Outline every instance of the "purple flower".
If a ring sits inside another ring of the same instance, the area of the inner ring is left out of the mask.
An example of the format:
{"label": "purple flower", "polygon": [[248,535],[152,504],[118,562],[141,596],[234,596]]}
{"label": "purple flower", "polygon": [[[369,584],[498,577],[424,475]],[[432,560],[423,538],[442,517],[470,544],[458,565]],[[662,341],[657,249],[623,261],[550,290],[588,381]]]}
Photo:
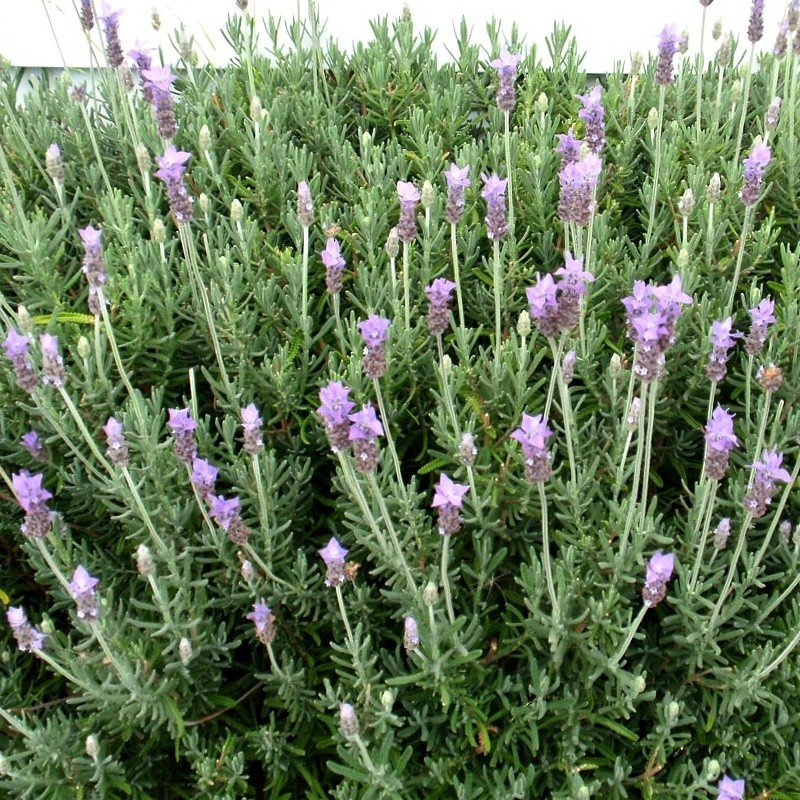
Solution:
{"label": "purple flower", "polygon": [[106,43],[106,53],[109,66],[115,69],[120,67],[124,62],[123,52],[121,46],[119,38],[119,17],[123,11],[119,9],[111,9],[105,2],[102,7],[102,11],[100,18],[103,25]]}
{"label": "purple flower", "polygon": [[197,427],[197,423],[192,419],[188,408],[181,409],[171,408],[169,411],[168,425],[174,434],[185,433],[193,433]]}
{"label": "purple flower", "polygon": [[[206,460],[195,457],[192,463],[192,472],[190,478],[193,485],[197,488],[198,492],[203,499],[208,501],[214,490],[217,477],[218,477],[219,469]],[[238,500],[228,502],[235,502],[238,508]],[[220,523],[221,527],[226,527]]]}
{"label": "purple flower", "polygon": [[653,607],[662,601],[666,595],[668,583],[672,577],[675,564],[675,553],[665,553],[659,550],[653,554],[646,567],[645,583],[642,592],[644,604],[648,607]]}
{"label": "purple flower", "polygon": [[705,470],[708,477],[712,480],[721,480],[727,471],[730,453],[739,443],[734,431],[733,415],[718,404],[705,428],[705,441],[706,445]]}
{"label": "purple flower", "polygon": [[20,440],[22,445],[33,459],[40,462],[46,461],[46,451],[38,433],[33,429],[22,436]]}
{"label": "purple flower", "polygon": [[499,57],[491,61],[490,65],[499,71],[499,86],[496,98],[498,107],[505,112],[513,110],[515,103],[515,81],[517,68],[522,59],[522,55],[510,53],[506,47],[501,49]]}
{"label": "purple flower", "polygon": [[348,550],[342,547],[338,540],[333,536],[329,541],[326,546],[318,551],[327,568],[327,574],[325,584],[330,587],[339,587],[343,585],[346,579],[344,568]]}
{"label": "purple flower", "polygon": [[148,87],[161,92],[170,92],[173,84],[177,80],[177,76],[173,73],[169,65],[151,67],[143,71],[142,75]]}
{"label": "purple flower", "polygon": [[559,142],[555,151],[561,155],[561,169],[570,164],[578,162],[580,158],[581,147],[584,143],[583,141],[575,138],[573,127],[570,127],[567,134],[555,134]]}
{"label": "purple flower", "polygon": [[456,287],[455,283],[447,279],[437,278],[424,290],[429,302],[429,307],[427,317],[428,330],[434,335],[440,336],[446,331],[450,323],[450,305],[452,294]]}
{"label": "purple flower", "polygon": [[756,461],[750,465],[754,472],[753,480],[748,487],[744,500],[744,507],[754,519],[764,516],[776,490],[778,482],[788,483],[792,480],[790,473],[782,467],[783,455],[774,448],[770,450],[764,450],[761,461]]}
{"label": "purple flower", "polygon": [[733,780],[726,773],[718,784],[718,800],[743,800],[745,789],[745,782],[743,779],[737,780]]}
{"label": "purple flower", "polygon": [[81,4],[80,14],[81,24],[84,30],[88,32],[94,27],[94,15],[91,0],[80,0]]}
{"label": "purple flower", "polygon": [[197,426],[196,422],[192,419],[188,408],[178,409],[169,409],[169,418],[167,423],[171,430],[174,438],[173,446],[176,457],[183,463],[190,466],[196,454],[196,443],[194,433]]}
{"label": "purple flower", "polygon": [[749,356],[753,356],[757,355],[763,350],[766,340],[768,326],[776,322],[774,311],[775,303],[769,298],[764,298],[757,306],[749,310],[751,318],[751,327],[745,342],[745,349]]}
{"label": "purple flower", "polygon": [[338,381],[332,381],[326,386],[321,388],[319,393],[321,404],[317,409],[317,414],[322,418],[332,451],[336,453],[345,451],[349,446],[350,439],[349,434],[350,426],[349,415],[355,405],[349,398],[351,389]]}
{"label": "purple flower", "polygon": [[557,291],[555,282],[549,273],[542,277],[537,272],[535,286],[526,288],[526,296],[528,301],[530,315],[539,330],[545,338],[550,338],[558,333],[561,327]]}
{"label": "purple flower", "polygon": [[143,92],[146,100],[151,101],[159,135],[163,140],[168,141],[172,140],[179,129],[174,111],[174,101],[172,95],[172,85],[177,78],[168,65],[145,68],[141,70]]}
{"label": "purple flower", "polygon": [[548,428],[546,418],[542,415],[533,416],[523,413],[521,426],[512,431],[510,437],[520,443],[525,463],[525,471],[526,479],[531,483],[537,483],[545,481],[552,475],[552,469],[550,463],[551,456],[547,449],[547,441],[552,435],[552,431]]}
{"label": "purple flower", "polygon": [[594,153],[590,151],[577,161],[564,164],[559,174],[560,190],[558,208],[559,217],[564,222],[573,222],[582,227],[587,226],[592,217],[595,207],[594,192],[597,186],[602,163],[599,157]]}
{"label": "purple flower", "polygon": [[78,565],[67,588],[70,594],[76,602],[77,618],[93,620],[98,617],[99,612],[96,595],[96,588],[99,583],[99,579],[92,577],[83,565]]}
{"label": "purple flower", "polygon": [[605,141],[604,110],[601,104],[601,87],[598,83],[587,95],[578,95],[583,107],[578,113],[579,118],[584,122],[586,132],[585,137],[586,142],[592,152],[599,156],[604,148]]}
{"label": "purple flower", "polygon": [[401,241],[406,244],[411,243],[417,234],[416,215],[416,209],[421,197],[418,189],[410,182],[398,181],[396,186],[400,205],[400,214],[397,226],[398,235]]}
{"label": "purple flower", "polygon": [[19,473],[12,474],[12,485],[20,505],[27,514],[46,507],[48,500],[52,498],[52,494],[42,486],[44,475],[40,474],[31,474],[26,471]]}
{"label": "purple flower", "polygon": [[340,706],[340,730],[343,736],[347,738],[353,737],[357,735],[359,731],[359,723],[353,706],[347,703],[342,703]]}
{"label": "purple flower", "polygon": [[44,642],[46,635],[29,624],[29,622],[23,608],[19,607],[9,607],[6,613],[7,620],[17,643],[19,650],[23,652],[35,652],[43,649]]}
{"label": "purple flower", "polygon": [[565,355],[561,363],[562,378],[565,384],[569,385],[572,381],[574,377],[574,370],[577,359],[577,355],[574,350],[570,350]]}
{"label": "purple flower", "polygon": [[746,206],[751,207],[758,202],[761,192],[764,172],[771,159],[771,149],[758,140],[751,149],[750,154],[744,161],[743,172],[743,185],[739,195]]}
{"label": "purple flower", "polygon": [[355,414],[351,414],[347,417],[352,424],[348,433],[349,439],[353,447],[353,452],[357,469],[364,473],[371,473],[375,471],[379,460],[379,451],[376,439],[384,434],[383,426],[377,417],[374,407],[368,404]]}
{"label": "purple flower", "polygon": [[445,218],[453,225],[459,222],[463,214],[465,206],[464,192],[471,184],[469,177],[469,166],[460,167],[455,163],[451,163],[450,167],[444,174],[447,182],[448,190],[445,211]]}
{"label": "purple flower", "polygon": [[418,647],[420,642],[418,626],[416,621],[413,617],[409,616],[404,619],[404,628],[403,645],[407,651],[413,651]]}
{"label": "purple flower", "polygon": [[40,343],[42,355],[42,364],[43,380],[46,385],[51,385],[59,389],[63,387],[66,381],[66,372],[64,368],[63,361],[59,352],[59,345],[57,337],[53,335],[45,333],[40,335]]}
{"label": "purple flower", "polygon": [[712,323],[710,338],[712,346],[712,350],[707,368],[707,375],[710,380],[717,383],[724,379],[727,371],[727,363],[729,356],[729,351],[736,345],[736,340],[742,337],[741,333],[732,333],[732,317],[728,316],[725,320]]}
{"label": "purple flower", "polygon": [[262,433],[263,421],[255,404],[252,403],[241,410],[241,416],[244,438],[244,450],[251,455],[258,455],[263,449],[263,435]]}
{"label": "purple flower", "polygon": [[193,200],[189,195],[184,182],[185,165],[191,156],[188,152],[178,150],[171,144],[166,147],[164,155],[157,158],[159,169],[153,174],[164,182],[166,189],[171,212],[177,225],[191,221],[193,214],[192,206]]}
{"label": "purple flower", "polygon": [[13,328],[10,328],[5,339],[2,344],[5,353],[11,362],[18,386],[29,394],[33,394],[36,388],[38,380],[29,356],[30,337],[21,334]]}
{"label": "purple flower", "polygon": [[384,344],[387,339],[387,332],[391,321],[378,315],[371,315],[368,319],[359,323],[358,327],[366,345],[363,356],[363,364],[364,374],[371,379],[378,379],[385,374],[386,366],[386,359],[384,349]]}
{"label": "purple flower", "polygon": [[749,41],[753,44],[757,43],[763,36],[764,30],[764,21],[763,17],[764,9],[764,0],[752,0],[751,10],[748,25],[747,33]]}
{"label": "purple flower", "polygon": [[254,623],[256,637],[265,645],[271,643],[275,637],[275,626],[273,614],[262,597],[257,602],[253,604],[252,611],[248,614],[246,618]]}
{"label": "purple flower", "polygon": [[484,184],[481,194],[487,205],[487,213],[485,219],[489,239],[494,242],[508,234],[508,226],[506,216],[506,190],[509,179],[501,179],[496,173],[489,176],[481,173],[481,178]]}
{"label": "purple flower", "polygon": [[664,26],[664,28],[659,35],[658,54],[658,61],[655,73],[655,82],[663,87],[674,82],[673,69],[673,60],[683,38],[678,34],[674,25]]}
{"label": "purple flower", "polygon": [[463,506],[463,498],[469,490],[469,486],[453,482],[444,472],[440,477],[439,482],[436,486],[431,506],[438,509],[438,525],[439,533],[444,536],[450,536],[458,532],[462,524],[462,520],[460,512]]}
{"label": "purple flower", "polygon": [[342,279],[346,262],[341,253],[341,248],[339,242],[334,238],[330,237],[327,239],[326,248],[321,253],[321,258],[326,268],[326,287],[329,293],[333,294],[337,294],[341,291],[343,283]]}
{"label": "purple flower", "polygon": [[210,506],[211,515],[217,524],[225,531],[232,542],[239,545],[246,544],[251,531],[246,526],[240,515],[240,501],[238,497],[227,499],[223,496],[209,494],[207,500]]}
{"label": "purple flower", "polygon": [[313,222],[314,217],[313,210],[313,204],[309,184],[305,181],[298,182],[297,193],[297,215],[302,227],[309,228]]}
{"label": "purple flower", "polygon": [[107,438],[107,447],[106,454],[110,462],[116,466],[122,467],[127,465],[129,461],[129,450],[123,434],[123,425],[113,416],[108,418],[106,425],[102,426]]}

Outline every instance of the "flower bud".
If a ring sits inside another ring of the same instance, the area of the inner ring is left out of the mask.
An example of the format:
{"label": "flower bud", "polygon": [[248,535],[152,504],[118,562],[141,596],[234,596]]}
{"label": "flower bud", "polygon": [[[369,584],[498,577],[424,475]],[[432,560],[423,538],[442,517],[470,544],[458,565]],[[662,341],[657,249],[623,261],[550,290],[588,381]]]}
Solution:
{"label": "flower bud", "polygon": [[717,59],[719,63],[726,65],[730,59],[731,49],[731,45],[730,36],[726,36],[723,40],[717,52]]}
{"label": "flower bud", "polygon": [[721,184],[719,172],[715,172],[710,179],[707,189],[708,198],[711,203],[715,203],[719,201],[720,197],[720,192]]}
{"label": "flower bud", "polygon": [[621,358],[619,354],[614,353],[611,357],[609,369],[611,376],[614,380],[619,380],[622,376],[624,371]]}
{"label": "flower bud", "polygon": [[647,118],[647,125],[653,135],[658,125],[658,117],[659,119],[658,110],[653,106],[648,113]]}
{"label": "flower bud", "polygon": [[380,698],[381,704],[385,712],[390,712],[393,706],[394,700],[394,693],[390,690],[387,689],[382,693]]}
{"label": "flower bud", "polygon": [[577,357],[574,350],[570,350],[566,354],[563,359],[561,364],[562,378],[565,384],[570,384],[574,377],[574,369]]}
{"label": "flower bud", "polygon": [[792,542],[795,547],[800,547],[800,522],[795,527],[792,536]]}
{"label": "flower bud", "polygon": [[682,248],[679,252],[676,260],[676,264],[679,269],[684,269],[688,266],[689,260],[689,253],[686,248]]}
{"label": "flower bud", "polygon": [[443,374],[446,376],[450,375],[452,371],[452,361],[449,355],[444,354],[442,360],[442,366]]}
{"label": "flower bud", "polygon": [[641,71],[643,64],[643,56],[641,52],[638,51],[633,54],[631,62],[631,67],[630,74],[633,76],[637,76]]}
{"label": "flower bud", "polygon": [[352,705],[343,702],[340,706],[340,731],[344,737],[349,738],[357,736],[359,732],[359,723],[354,709]]}
{"label": "flower bud", "polygon": [[530,335],[531,331],[531,318],[528,310],[523,310],[519,315],[517,325],[517,331],[520,337],[524,338]]}
{"label": "flower bud", "polygon": [[166,229],[162,219],[156,218],[153,223],[151,234],[154,241],[159,244],[164,244],[166,240]]}
{"label": "flower bud", "polygon": [[765,114],[765,128],[767,131],[771,131],[775,129],[777,125],[781,104],[781,98],[776,96],[770,104]]}
{"label": "flower bud", "polygon": [[80,358],[85,359],[89,357],[91,353],[91,346],[88,340],[85,336],[80,336],[77,345],[77,351]]}
{"label": "flower bud", "polygon": [[435,200],[435,194],[434,189],[430,181],[426,179],[422,186],[420,194],[420,201],[423,208],[427,209],[431,207]]}
{"label": "flower bud", "polygon": [[678,52],[685,55],[688,51],[689,45],[689,33],[688,29],[684,29],[681,34],[678,44]]}
{"label": "flower bud", "polygon": [[7,776],[11,774],[8,767],[8,763],[6,758],[0,753],[0,776]]}
{"label": "flower bud", "polygon": [[581,785],[577,791],[576,796],[576,800],[589,800],[591,796],[588,788],[584,785]]}
{"label": "flower bud", "polygon": [[211,136],[209,128],[207,125],[203,125],[199,133],[198,142],[200,150],[206,152],[211,149]]}
{"label": "flower bud", "polygon": [[731,98],[733,103],[737,103],[741,97],[743,89],[741,79],[737,79],[733,84],[731,88]]}
{"label": "flower bud", "polygon": [[210,199],[206,193],[201,193],[198,198],[198,205],[202,213],[207,214],[210,208]]}
{"label": "flower bud", "polygon": [[250,115],[253,122],[260,122],[263,116],[263,107],[258,96],[252,96],[250,103]]}
{"label": "flower bud", "polygon": [[694,205],[694,196],[691,188],[687,188],[681,197],[678,204],[679,211],[682,216],[687,218],[691,215]]}
{"label": "flower bud", "polygon": [[645,691],[646,686],[646,682],[645,678],[641,675],[637,675],[633,683],[633,689],[636,695],[640,694]]}
{"label": "flower bud", "polygon": [[390,258],[393,259],[397,258],[399,251],[399,237],[397,228],[393,227],[390,231],[385,245],[385,249]]}
{"label": "flower bud", "polygon": [[547,95],[543,92],[541,92],[538,97],[536,101],[535,106],[536,110],[542,114],[544,114],[548,111],[549,107],[549,101]]}
{"label": "flower bud", "polygon": [[540,170],[542,165],[542,159],[539,153],[533,153],[530,158],[531,167],[535,171]]}
{"label": "flower bud", "polygon": [[185,637],[180,639],[178,651],[181,662],[185,665],[190,661],[193,655],[193,649],[190,640]]}
{"label": "flower bud", "polygon": [[32,332],[34,327],[32,319],[25,305],[19,305],[17,309],[17,325],[21,333],[28,335]]}
{"label": "flower bud", "polygon": [[136,564],[138,572],[143,576],[147,577],[152,576],[155,572],[155,564],[149,549],[145,544],[140,544],[136,552]]}
{"label": "flower bud", "polygon": [[148,151],[145,145],[141,143],[136,145],[135,150],[136,159],[139,170],[143,173],[149,173],[152,167],[152,162]]}
{"label": "flower bud", "polygon": [[160,16],[157,9],[154,7],[151,13],[151,25],[154,31],[159,31],[161,26],[161,21]]}
{"label": "flower bud", "polygon": [[64,167],[59,147],[56,143],[52,143],[47,149],[45,153],[45,164],[46,170],[51,179],[58,185],[63,185],[65,178]]}
{"label": "flower bud", "polygon": [[635,430],[637,427],[639,422],[641,407],[641,399],[638,397],[634,397],[631,402],[626,419],[626,422],[629,430]]}
{"label": "flower bud", "polygon": [[99,754],[99,742],[97,738],[94,734],[90,734],[85,741],[85,750],[88,756],[95,760]]}
{"label": "flower bud", "polygon": [[672,700],[666,707],[666,720],[669,725],[674,725],[678,720],[680,716],[681,710],[680,704]]}
{"label": "flower bud", "polygon": [[721,37],[722,33],[722,19],[718,18],[714,23],[712,30],[712,38],[716,41]]}
{"label": "flower bud", "polygon": [[50,635],[55,632],[55,628],[52,622],[49,617],[44,617],[41,622],[40,627],[43,633]]}
{"label": "flower bud", "polygon": [[721,550],[725,548],[730,535],[731,526],[730,519],[726,517],[720,520],[714,531],[714,545],[717,550]]}
{"label": "flower bud", "polygon": [[707,781],[712,782],[718,778],[721,771],[721,766],[716,759],[712,759],[708,761],[706,768],[706,777]]}
{"label": "flower bud", "polygon": [[789,520],[785,520],[780,523],[779,529],[779,533],[782,541],[787,543],[792,532],[792,524]]}
{"label": "flower bud", "polygon": [[361,143],[362,147],[366,150],[370,146],[372,142],[372,134],[368,131],[364,131],[361,135]]}
{"label": "flower bud", "polygon": [[471,432],[463,432],[458,451],[458,457],[462,464],[466,466],[471,466],[475,461],[478,452],[474,442],[474,438]]}
{"label": "flower bud", "polygon": [[243,578],[248,584],[252,583],[255,578],[255,572],[254,568],[252,564],[249,560],[244,560],[241,565],[241,574]]}
{"label": "flower bud", "polygon": [[234,198],[231,203],[230,208],[230,215],[232,222],[238,223],[242,221],[243,217],[243,208],[241,203],[238,199]]}
{"label": "flower bud", "polygon": [[434,582],[429,581],[423,590],[422,597],[424,604],[429,607],[434,605],[438,599],[438,588]]}
{"label": "flower bud", "polygon": [[757,380],[766,392],[775,392],[781,387],[783,380],[782,370],[771,362],[768,367],[761,366],[757,372]]}

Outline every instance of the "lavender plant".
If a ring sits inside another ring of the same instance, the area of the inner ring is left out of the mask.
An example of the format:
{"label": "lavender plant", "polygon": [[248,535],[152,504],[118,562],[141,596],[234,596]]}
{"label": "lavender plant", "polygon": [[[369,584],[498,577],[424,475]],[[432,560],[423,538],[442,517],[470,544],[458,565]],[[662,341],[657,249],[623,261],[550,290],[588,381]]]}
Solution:
{"label": "lavender plant", "polygon": [[800,798],[797,691],[800,668],[799,408],[800,295],[797,2],[787,7],[774,51],[759,55],[764,3],[754,2],[750,20],[724,19],[733,31],[710,61],[686,57],[681,29],[704,30],[706,7],[664,29],[651,56],[601,77],[585,75],[578,45],[561,25],[550,34],[546,57],[491,23],[486,49],[472,41],[466,21],[457,29],[452,59],[442,63],[409,14],[373,23],[374,38],[346,52],[327,40],[313,3],[302,21],[259,20],[244,0],[232,5],[225,33],[237,56],[225,69],[196,65],[184,34],[174,55],[132,43],[121,12],[82,1],[73,7],[96,64],[84,84],[71,72],[20,90],[20,73],[6,65],[0,77],[0,602],[0,795],[27,798],[593,798]]}

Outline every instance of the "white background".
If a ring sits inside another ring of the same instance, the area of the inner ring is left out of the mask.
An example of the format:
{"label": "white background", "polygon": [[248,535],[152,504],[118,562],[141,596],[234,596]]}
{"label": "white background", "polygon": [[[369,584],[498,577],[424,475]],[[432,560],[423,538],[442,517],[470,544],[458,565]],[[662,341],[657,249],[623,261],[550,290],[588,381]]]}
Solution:
{"label": "white background", "polygon": [[[428,25],[438,30],[436,50],[444,59],[454,39],[452,24],[464,15],[473,29],[475,41],[486,43],[485,23],[493,14],[502,19],[506,32],[515,21],[529,44],[536,43],[545,60],[544,40],[557,20],[571,25],[581,51],[586,52],[585,68],[590,72],[601,72],[611,69],[616,61],[629,59],[630,53],[655,51],[657,34],[667,22],[690,31],[690,52],[697,51],[702,8],[698,0],[560,0],[551,3],[540,0],[508,0],[494,3],[483,0],[407,0],[416,26]],[[17,66],[88,66],[88,48],[75,12],[79,0],[0,0],[0,54]],[[176,61],[169,36],[181,22],[194,37],[201,58],[224,64],[231,54],[219,33],[228,14],[239,14],[234,0],[117,0],[112,5],[125,9],[120,21],[123,49],[128,50],[138,38],[144,43],[162,46],[166,62]],[[386,15],[393,20],[402,12],[403,0],[319,0],[320,15],[327,24],[326,32],[344,46],[370,37],[369,20]],[[737,35],[742,46],[748,44],[746,37],[750,0],[715,0],[708,9],[707,50],[717,47],[709,38],[712,22],[722,16],[724,29]],[[298,0],[250,0],[250,8],[260,20],[269,12],[288,20],[297,13]],[[765,36],[760,45],[771,49],[787,0],[767,0]],[[154,4],[159,10],[163,26],[157,35],[150,25],[150,14]],[[300,1],[304,14],[308,0]]]}

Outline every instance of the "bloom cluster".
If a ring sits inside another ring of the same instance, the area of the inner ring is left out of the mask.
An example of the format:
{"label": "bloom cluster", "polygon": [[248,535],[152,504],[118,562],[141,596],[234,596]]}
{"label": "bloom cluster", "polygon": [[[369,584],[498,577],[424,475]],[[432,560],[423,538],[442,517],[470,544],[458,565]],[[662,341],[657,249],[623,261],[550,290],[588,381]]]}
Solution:
{"label": "bloom cluster", "polygon": [[463,504],[463,499],[469,490],[469,486],[456,483],[446,474],[441,474],[439,481],[436,486],[431,506],[438,510],[438,525],[439,533],[443,536],[450,536],[459,531],[462,524],[461,511]]}
{"label": "bloom cluster", "polygon": [[517,68],[522,59],[522,55],[510,53],[507,48],[502,48],[499,57],[491,61],[490,65],[499,72],[499,87],[496,98],[498,107],[505,112],[509,112],[514,109],[516,99],[515,90],[515,83]]}
{"label": "bloom cluster", "polygon": [[776,448],[771,450],[764,450],[761,460],[756,460],[751,466],[753,473],[753,478],[747,489],[743,504],[746,511],[755,519],[764,516],[776,490],[778,482],[788,483],[791,479],[791,475],[786,469],[782,468],[783,456]]}
{"label": "bloom cluster", "polygon": [[525,477],[531,483],[539,483],[547,480],[552,476],[551,455],[547,448],[547,440],[553,435],[543,415],[534,416],[523,413],[521,426],[515,429],[509,436],[520,443],[523,456],[525,460]]}
{"label": "bloom cluster", "polygon": [[44,475],[31,473],[24,471],[12,475],[12,485],[20,505],[25,513],[25,518],[20,528],[23,534],[36,538],[43,538],[49,532],[51,525],[52,512],[48,506],[48,500],[52,499],[52,494],[43,487]]}
{"label": "bloom cluster", "polygon": [[706,374],[711,381],[717,383],[723,380],[727,372],[727,363],[730,351],[735,345],[737,339],[741,338],[743,334],[736,332],[732,332],[732,317],[728,316],[725,320],[713,322],[710,337],[712,349],[707,367]]}
{"label": "bloom cluster", "polygon": [[[581,227],[588,226],[595,209],[595,201],[594,196],[602,166],[601,159],[590,149],[576,160],[565,161],[559,174],[560,192],[558,206],[558,215],[562,222],[572,222]],[[571,146],[562,140],[562,149]]]}
{"label": "bloom cluster", "polygon": [[97,316],[101,313],[99,294],[107,280],[105,269],[105,262],[101,240],[102,236],[102,231],[90,225],[78,231],[84,247],[84,255],[82,269],[87,278],[89,286],[89,299],[88,303],[90,311]]}
{"label": "bloom cluster", "polygon": [[646,575],[642,593],[643,601],[646,607],[653,607],[660,603],[666,596],[668,583],[672,577],[675,564],[675,553],[665,553],[660,550],[653,554],[646,567]]}
{"label": "bloom cluster", "polygon": [[733,415],[718,404],[705,428],[706,456],[704,465],[706,474],[710,480],[722,480],[727,470],[730,453],[738,444],[738,439],[734,433]]}
{"label": "bloom cluster", "polygon": [[160,168],[154,174],[163,181],[166,187],[169,205],[173,218],[178,225],[191,221],[193,216],[192,199],[189,195],[184,180],[185,166],[191,155],[187,152],[179,151],[172,145],[168,145],[163,155],[157,159]]}
{"label": "bloom cluster", "polygon": [[579,322],[581,298],[588,292],[587,284],[594,281],[594,276],[583,268],[584,258],[573,258],[571,252],[565,251],[565,265],[553,273],[561,278],[556,282],[550,273],[541,276],[537,273],[535,286],[525,289],[531,318],[543,336],[550,338],[574,328]]}

